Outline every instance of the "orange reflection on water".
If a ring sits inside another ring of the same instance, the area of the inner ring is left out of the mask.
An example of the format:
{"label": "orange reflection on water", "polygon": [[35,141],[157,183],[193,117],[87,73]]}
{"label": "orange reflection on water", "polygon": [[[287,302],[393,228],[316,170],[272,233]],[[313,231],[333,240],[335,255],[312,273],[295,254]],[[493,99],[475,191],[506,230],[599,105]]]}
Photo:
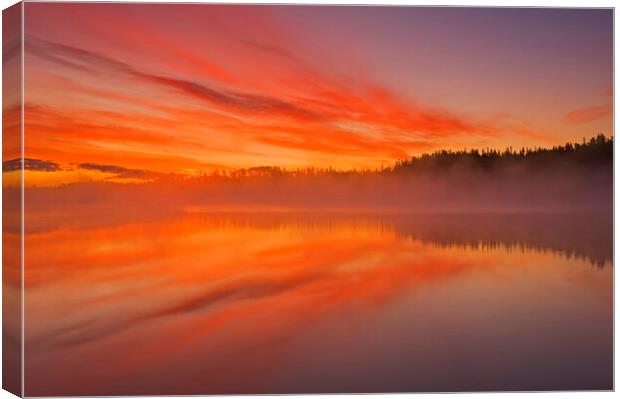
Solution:
{"label": "orange reflection on water", "polygon": [[[560,387],[605,387],[611,380],[611,302],[612,290],[611,267],[596,268],[587,259],[567,257],[552,251],[495,247],[440,245],[402,234],[384,221],[363,216],[347,218],[262,217],[191,214],[171,218],[101,226],[43,229],[26,236],[29,258],[26,262],[26,395],[71,395],[415,391],[485,389],[556,389]],[[579,374],[566,368],[566,361],[579,362]]]}

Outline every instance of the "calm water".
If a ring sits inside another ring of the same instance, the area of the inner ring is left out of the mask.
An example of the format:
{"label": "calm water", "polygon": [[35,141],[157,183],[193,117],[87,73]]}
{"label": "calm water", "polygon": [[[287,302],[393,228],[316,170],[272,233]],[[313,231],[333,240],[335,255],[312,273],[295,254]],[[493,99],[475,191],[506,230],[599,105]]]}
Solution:
{"label": "calm water", "polygon": [[409,215],[278,213],[213,213],[171,214],[154,219],[138,212],[102,220],[94,211],[91,218],[36,214],[27,222],[25,379],[26,395],[198,394],[225,393],[364,392],[492,390],[612,389],[612,227],[610,215]]}

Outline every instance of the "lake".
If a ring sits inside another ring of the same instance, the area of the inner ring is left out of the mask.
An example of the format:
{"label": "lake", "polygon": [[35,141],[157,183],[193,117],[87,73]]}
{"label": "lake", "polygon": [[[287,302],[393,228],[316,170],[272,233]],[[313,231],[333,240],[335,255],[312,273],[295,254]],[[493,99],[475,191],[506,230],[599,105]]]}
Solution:
{"label": "lake", "polygon": [[25,392],[27,396],[167,394],[389,392],[612,389],[613,317],[612,217],[608,214],[440,214],[434,215],[289,211],[163,213],[156,215],[138,211],[93,211],[91,216],[28,214],[25,268]]}

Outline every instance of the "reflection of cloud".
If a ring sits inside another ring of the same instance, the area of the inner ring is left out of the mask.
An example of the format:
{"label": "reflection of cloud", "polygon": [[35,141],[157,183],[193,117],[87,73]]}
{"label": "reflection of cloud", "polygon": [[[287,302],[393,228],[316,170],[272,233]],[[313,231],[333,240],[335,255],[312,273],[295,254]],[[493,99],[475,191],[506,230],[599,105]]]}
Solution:
{"label": "reflection of cloud", "polygon": [[612,104],[604,104],[606,105],[588,107],[580,108],[567,113],[564,117],[564,122],[568,124],[583,124],[593,122],[597,120],[611,116],[612,112]]}
{"label": "reflection of cloud", "polygon": [[151,317],[172,316],[180,314],[199,311],[208,309],[220,303],[228,301],[232,302],[273,296],[316,281],[328,276],[330,273],[316,272],[306,273],[279,280],[255,281],[246,281],[234,282],[223,287],[205,292],[194,297],[189,298],[178,304],[163,309],[151,315]]}
{"label": "reflection of cloud", "polygon": [[[247,305],[274,303],[278,298],[307,300],[313,311],[320,312],[341,304],[362,299],[375,304],[385,303],[402,292],[433,281],[447,281],[466,272],[502,265],[492,259],[520,256],[525,252],[532,257],[557,249],[571,257],[579,254],[581,245],[587,251],[601,250],[609,263],[611,251],[611,222],[607,215],[565,214],[443,215],[267,214],[217,214],[194,215],[155,224],[133,223],[111,228],[67,229],[65,219],[63,229],[52,234],[26,237],[35,254],[49,252],[48,246],[59,241],[71,246],[73,252],[66,256],[62,250],[34,266],[28,281],[31,287],[42,287],[35,277],[52,278],[59,284],[62,279],[86,276],[83,284],[118,284],[118,292],[85,299],[85,304],[112,306],[143,295],[172,295],[165,301],[153,302],[153,306],[137,306],[131,313],[120,312],[109,318],[95,317],[96,311],[82,318],[67,320],[28,342],[31,349],[55,349],[95,342],[138,326],[144,326],[161,319],[171,319],[212,317],[214,313],[236,311]],[[143,282],[140,274],[127,273],[124,269],[127,262],[154,265],[162,269],[144,269],[150,275],[158,275],[163,280],[135,289],[123,290],[125,278]],[[170,265],[186,265],[201,257],[197,253],[212,253],[224,262],[209,261],[198,267],[170,267]],[[116,245],[120,233],[132,238],[134,244],[127,247]],[[301,239],[289,241],[276,240],[284,230],[286,237],[300,237],[296,232],[313,233]],[[408,257],[421,249],[428,251],[429,257]],[[255,270],[249,271],[245,262],[260,259]],[[51,272],[58,263],[63,265],[63,274]],[[386,262],[378,253],[390,254],[392,261]],[[211,238],[223,236],[234,239],[219,241]],[[189,288],[177,291],[170,285],[185,286]],[[472,252],[483,258],[472,258],[467,254]],[[96,257],[89,251],[98,248]],[[144,229],[148,226],[160,226],[155,229]],[[350,267],[363,264],[367,267]]]}
{"label": "reflection of cloud", "polygon": [[132,318],[128,318],[119,323],[100,324],[95,321],[79,322],[74,325],[62,327],[39,340],[31,341],[30,345],[34,347],[49,345],[53,347],[62,347],[76,345],[100,339],[106,336],[120,332],[142,323],[163,317],[176,317],[188,313],[203,311],[208,311],[213,307],[220,304],[232,305],[241,301],[265,299],[287,292],[291,292],[301,286],[317,282],[330,277],[330,273],[320,271],[296,275],[278,280],[262,279],[246,281],[235,281],[214,289],[208,289],[204,292],[187,298],[176,304],[139,315]]}
{"label": "reflection of cloud", "polygon": [[[24,158],[23,166],[24,170],[41,171],[46,172],[50,172],[62,170],[57,163],[50,161],[28,158]],[[3,172],[7,172],[21,170],[22,166],[22,160],[18,158],[19,159],[15,159],[3,162]]]}
{"label": "reflection of cloud", "polygon": [[149,313],[143,314],[116,324],[99,325],[95,322],[82,323],[64,328],[38,341],[31,342],[31,345],[44,345],[51,342],[59,347],[71,346],[94,341],[102,338],[128,329],[136,325],[162,317],[177,317],[186,313],[206,311],[219,304],[233,305],[237,302],[263,299],[273,297],[279,294],[297,289],[301,285],[312,283],[319,279],[321,274],[296,277],[280,282],[267,280],[242,282],[207,291],[201,294],[186,299],[177,304]]}

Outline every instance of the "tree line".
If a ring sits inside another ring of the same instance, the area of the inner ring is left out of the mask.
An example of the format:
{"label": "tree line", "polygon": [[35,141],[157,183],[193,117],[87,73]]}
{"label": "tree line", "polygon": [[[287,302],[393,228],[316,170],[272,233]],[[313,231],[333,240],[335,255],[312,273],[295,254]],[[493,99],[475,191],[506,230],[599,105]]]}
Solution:
{"label": "tree line", "polygon": [[549,148],[520,149],[515,151],[510,147],[502,151],[491,149],[480,150],[476,149],[456,151],[444,150],[413,157],[409,159],[399,161],[388,171],[393,172],[440,171],[456,166],[467,166],[485,170],[492,170],[504,166],[518,164],[529,166],[543,166],[550,163],[561,162],[578,166],[610,165],[613,161],[613,138],[608,138],[601,133],[589,140],[583,139],[583,143],[569,143]]}
{"label": "tree line", "polygon": [[581,167],[608,166],[613,163],[613,138],[599,134],[586,141],[585,137],[581,143],[568,143],[547,148],[542,147],[534,148],[521,148],[517,150],[509,147],[502,151],[494,149],[448,150],[441,150],[397,161],[392,165],[374,169],[361,169],[357,168],[345,171],[332,168],[311,167],[291,169],[275,166],[261,166],[235,170],[217,170],[210,172],[201,172],[189,178],[176,175],[176,179],[196,181],[218,179],[231,180],[259,177],[294,177],[353,176],[392,174],[405,175],[423,173],[441,173],[451,169],[466,168],[484,171],[492,171],[515,165],[538,168],[551,165],[563,164]]}

